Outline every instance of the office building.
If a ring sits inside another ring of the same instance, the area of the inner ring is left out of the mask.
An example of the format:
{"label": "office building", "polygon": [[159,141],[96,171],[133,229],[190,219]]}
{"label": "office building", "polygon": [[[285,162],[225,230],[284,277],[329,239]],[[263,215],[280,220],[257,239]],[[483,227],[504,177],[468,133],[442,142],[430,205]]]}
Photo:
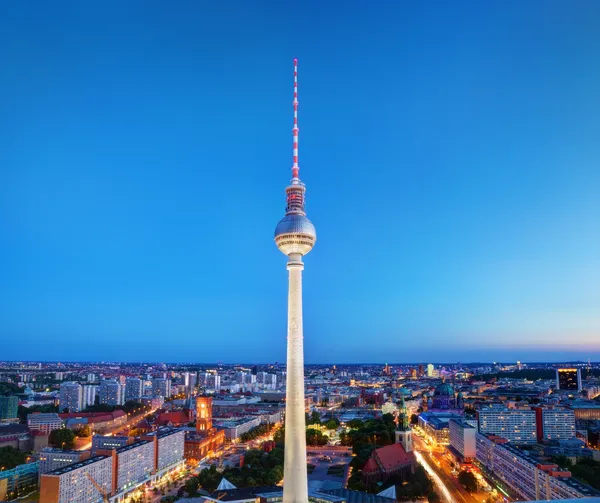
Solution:
{"label": "office building", "polygon": [[428,364],[427,367],[427,377],[433,377],[434,375],[434,365],[432,364]]}
{"label": "office building", "polygon": [[556,386],[558,390],[569,391],[581,391],[582,387],[581,376],[581,372],[579,368],[560,368],[556,370]]}
{"label": "office building", "polygon": [[44,448],[40,451],[39,460],[39,469],[41,475],[49,472],[69,465],[81,461],[90,457],[89,451],[78,451],[57,449],[48,447],[49,448]]}
{"label": "office building", "polygon": [[118,382],[114,380],[106,380],[101,382],[98,388],[98,395],[99,403],[107,405],[114,406],[122,405],[124,402],[124,387]]}
{"label": "office building", "polygon": [[57,413],[32,413],[27,416],[27,424],[30,430],[35,430],[47,434],[56,429],[61,429],[63,426],[63,421]]}
{"label": "office building", "polygon": [[448,435],[449,439],[449,449],[459,463],[468,463],[476,457],[476,428],[472,425],[463,419],[457,418],[451,418],[448,423],[449,427]]}
{"label": "office building", "polygon": [[144,388],[142,380],[136,377],[127,377],[125,384],[125,402],[132,400],[139,400],[143,396],[144,392]]}
{"label": "office building", "polygon": [[573,410],[558,407],[553,408],[535,407],[536,416],[537,442],[559,440],[567,440],[574,437],[576,433],[575,424],[575,415]]}
{"label": "office building", "polygon": [[59,405],[59,413],[67,410],[70,412],[80,412],[83,408],[83,387],[77,383],[71,382],[65,382],[60,384]]}
{"label": "office building", "polygon": [[536,412],[532,410],[509,409],[502,407],[490,407],[481,409],[477,412],[478,428],[479,433],[486,434],[496,435],[506,439],[511,442],[519,444],[533,444],[537,442]]}
{"label": "office building", "polygon": [[537,458],[532,451],[522,450],[510,444],[507,440],[498,436],[476,433],[476,453],[477,461],[489,472],[504,483],[524,500],[544,500],[565,499],[600,496],[600,492],[573,479],[569,471],[561,469],[555,464]]}
{"label": "office building", "polygon": [[13,422],[18,421],[18,410],[19,398],[15,396],[0,396],[0,422]]}
{"label": "office building", "polygon": [[286,212],[284,218],[277,224],[275,232],[275,242],[280,251],[288,257],[287,267],[288,273],[288,312],[286,405],[285,428],[285,446],[283,503],[308,502],[306,441],[305,434],[304,360],[303,341],[302,286],[303,256],[310,252],[316,241],[315,227],[305,215],[305,186],[299,178],[298,151],[298,133],[297,112],[298,108],[297,89],[297,60],[294,60],[294,103],[293,153],[292,180],[286,188]]}
{"label": "office building", "polygon": [[156,378],[152,380],[152,390],[153,396],[161,396],[164,398],[171,398],[171,380],[164,378]]}

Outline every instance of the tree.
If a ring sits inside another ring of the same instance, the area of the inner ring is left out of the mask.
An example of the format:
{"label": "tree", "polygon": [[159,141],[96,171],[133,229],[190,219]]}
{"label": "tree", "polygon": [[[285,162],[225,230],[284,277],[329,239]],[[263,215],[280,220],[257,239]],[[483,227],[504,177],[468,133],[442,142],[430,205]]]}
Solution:
{"label": "tree", "polygon": [[477,481],[473,473],[464,470],[459,473],[458,478],[459,483],[469,492],[477,492]]}
{"label": "tree", "polygon": [[337,429],[337,428],[339,425],[339,420],[332,418],[326,422],[326,428],[330,429],[331,430]]}
{"label": "tree", "polygon": [[328,444],[328,438],[319,430],[311,428],[306,428],[306,441],[307,445],[312,446],[322,446]]}
{"label": "tree", "polygon": [[309,419],[308,424],[315,424],[320,425],[321,423],[321,418],[320,413],[316,411],[312,411],[312,412]]}
{"label": "tree", "polygon": [[0,448],[0,467],[6,470],[9,470],[21,464],[25,463],[27,455],[23,452],[18,450],[11,446],[8,446]]}
{"label": "tree", "polygon": [[75,444],[75,434],[72,430],[65,428],[54,430],[50,433],[49,438],[49,444],[57,448],[70,449],[74,448]]}
{"label": "tree", "polygon": [[441,502],[441,498],[440,497],[435,491],[431,491],[428,495],[427,498],[429,503],[439,503]]}
{"label": "tree", "polygon": [[418,423],[418,415],[416,414],[412,414],[410,420],[411,425],[417,425]]}
{"label": "tree", "polygon": [[352,429],[358,429],[362,427],[363,427],[364,424],[362,420],[358,419],[353,419],[347,422],[347,426]]}
{"label": "tree", "polygon": [[191,478],[187,480],[184,486],[186,491],[190,497],[191,497],[195,496],[198,492],[199,482],[197,478],[195,477],[191,477]]}

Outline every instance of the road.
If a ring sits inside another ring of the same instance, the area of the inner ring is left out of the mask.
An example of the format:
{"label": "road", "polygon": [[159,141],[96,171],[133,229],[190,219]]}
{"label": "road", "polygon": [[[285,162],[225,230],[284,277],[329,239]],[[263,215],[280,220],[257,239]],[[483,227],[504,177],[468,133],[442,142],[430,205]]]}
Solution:
{"label": "road", "polygon": [[[490,494],[482,493],[470,493],[466,491],[458,481],[456,477],[452,475],[452,469],[447,459],[443,454],[443,450],[430,448],[418,434],[413,435],[415,449],[422,457],[425,462],[439,478],[437,486],[441,496],[453,503],[480,503],[488,498]],[[440,482],[446,488],[447,492],[440,488]]]}

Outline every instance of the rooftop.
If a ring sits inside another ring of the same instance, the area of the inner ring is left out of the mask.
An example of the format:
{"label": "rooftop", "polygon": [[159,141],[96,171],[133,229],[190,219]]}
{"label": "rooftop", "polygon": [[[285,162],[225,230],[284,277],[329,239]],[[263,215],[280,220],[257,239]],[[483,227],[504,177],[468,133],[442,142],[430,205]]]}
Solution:
{"label": "rooftop", "polygon": [[64,474],[90,465],[96,462],[98,462],[108,458],[108,456],[94,456],[86,460],[63,467],[49,472],[44,475],[53,475],[60,476]]}

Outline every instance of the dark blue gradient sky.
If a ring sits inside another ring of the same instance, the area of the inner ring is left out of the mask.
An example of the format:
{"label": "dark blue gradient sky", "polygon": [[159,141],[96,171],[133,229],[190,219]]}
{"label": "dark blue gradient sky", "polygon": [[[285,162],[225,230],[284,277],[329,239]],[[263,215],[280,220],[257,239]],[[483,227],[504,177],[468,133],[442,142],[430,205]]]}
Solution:
{"label": "dark blue gradient sky", "polygon": [[0,323],[1,359],[216,361],[285,361],[286,262],[272,241],[272,232],[284,209],[284,190],[291,166],[292,58],[300,58],[300,173],[307,185],[307,210],[320,236],[304,270],[306,362],[524,360],[600,357],[600,1],[354,2],[191,1],[23,2],[11,0],[0,5]]}

